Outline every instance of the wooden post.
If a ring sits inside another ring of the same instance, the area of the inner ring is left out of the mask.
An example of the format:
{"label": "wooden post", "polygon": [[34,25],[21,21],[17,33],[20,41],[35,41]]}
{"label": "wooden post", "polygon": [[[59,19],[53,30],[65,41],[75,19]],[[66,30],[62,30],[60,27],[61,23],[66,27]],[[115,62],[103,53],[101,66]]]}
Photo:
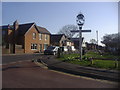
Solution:
{"label": "wooden post", "polygon": [[118,68],[118,61],[119,60],[115,59],[115,68]]}
{"label": "wooden post", "polygon": [[59,49],[58,47],[57,57],[59,58],[61,53],[60,47]]}
{"label": "wooden post", "polygon": [[92,57],[90,58],[91,64],[92,66],[94,64],[93,61]]}

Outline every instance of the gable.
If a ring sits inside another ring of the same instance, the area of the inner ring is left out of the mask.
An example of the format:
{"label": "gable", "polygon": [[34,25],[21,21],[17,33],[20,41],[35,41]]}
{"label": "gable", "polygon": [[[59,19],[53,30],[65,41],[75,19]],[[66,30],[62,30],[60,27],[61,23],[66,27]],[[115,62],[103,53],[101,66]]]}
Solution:
{"label": "gable", "polygon": [[18,30],[18,34],[22,36],[23,36],[31,29],[34,24],[35,23],[30,23],[28,24],[20,24]]}
{"label": "gable", "polygon": [[25,34],[26,36],[29,32],[29,34],[32,33],[39,33],[39,32],[36,27],[35,25],[32,25],[29,29]]}

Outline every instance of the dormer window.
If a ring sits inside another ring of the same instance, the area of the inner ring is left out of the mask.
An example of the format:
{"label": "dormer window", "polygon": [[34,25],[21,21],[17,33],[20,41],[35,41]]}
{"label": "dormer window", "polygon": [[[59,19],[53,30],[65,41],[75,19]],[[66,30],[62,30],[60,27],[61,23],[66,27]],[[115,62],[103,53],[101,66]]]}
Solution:
{"label": "dormer window", "polygon": [[33,33],[33,39],[36,39],[36,33]]}

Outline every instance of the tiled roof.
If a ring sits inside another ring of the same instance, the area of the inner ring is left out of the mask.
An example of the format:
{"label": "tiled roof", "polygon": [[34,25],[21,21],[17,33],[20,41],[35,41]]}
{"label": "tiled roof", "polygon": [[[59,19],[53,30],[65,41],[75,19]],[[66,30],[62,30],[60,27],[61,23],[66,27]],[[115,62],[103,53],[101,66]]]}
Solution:
{"label": "tiled roof", "polygon": [[[8,25],[2,25],[4,26],[0,26],[0,30],[8,30]],[[12,27],[14,26],[10,25],[10,29],[12,29]]]}
{"label": "tiled roof", "polygon": [[37,27],[38,31],[41,33],[46,34],[50,34],[50,32],[45,28],[38,26]]}
{"label": "tiled roof", "polygon": [[[79,41],[79,38],[70,38],[71,41]],[[84,38],[82,36],[82,42]]]}
{"label": "tiled roof", "polygon": [[54,42],[59,42],[64,34],[52,34],[51,36],[51,40],[49,40],[53,43]]}
{"label": "tiled roof", "polygon": [[18,29],[19,35],[24,35],[34,23],[28,23],[26,24],[19,24],[19,28]]}
{"label": "tiled roof", "polygon": [[[36,29],[36,31],[37,29],[39,33],[48,34],[50,34],[50,32],[45,28],[38,26],[37,27],[35,23],[27,23],[25,24],[19,24],[18,31],[18,35],[23,35],[30,29],[33,24],[35,25]],[[8,25],[3,25],[5,26],[0,26],[0,30],[2,27],[2,29],[6,29],[7,30],[8,29]],[[11,30],[13,30],[13,25],[10,25]]]}

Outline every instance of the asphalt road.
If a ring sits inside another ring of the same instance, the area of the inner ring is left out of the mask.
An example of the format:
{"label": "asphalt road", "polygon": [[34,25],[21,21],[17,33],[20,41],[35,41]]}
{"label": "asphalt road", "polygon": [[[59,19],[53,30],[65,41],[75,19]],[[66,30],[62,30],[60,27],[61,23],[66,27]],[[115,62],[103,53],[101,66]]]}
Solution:
{"label": "asphalt road", "polygon": [[14,55],[2,55],[2,64],[8,64],[8,63],[20,61],[31,60],[40,58],[40,57],[44,55],[40,54],[24,54],[16,55],[12,54]]}
{"label": "asphalt road", "polygon": [[42,68],[37,66],[34,62],[26,61],[22,61],[24,62],[10,63],[12,64],[3,65],[2,78],[2,87],[5,88],[115,88],[117,84],[115,83],[113,83],[91,79],[80,77],[72,76],[68,75],[58,72]]}

